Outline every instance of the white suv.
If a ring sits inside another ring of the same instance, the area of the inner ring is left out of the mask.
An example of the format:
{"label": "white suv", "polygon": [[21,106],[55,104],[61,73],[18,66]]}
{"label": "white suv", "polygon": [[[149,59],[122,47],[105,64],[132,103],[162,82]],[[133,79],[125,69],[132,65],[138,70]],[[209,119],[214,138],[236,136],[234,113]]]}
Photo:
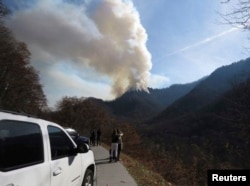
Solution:
{"label": "white suv", "polygon": [[57,124],[47,121],[14,113],[1,112],[0,113],[0,185],[3,186],[90,186],[94,185],[95,181],[96,170],[93,153],[86,144],[76,144],[65,130]]}

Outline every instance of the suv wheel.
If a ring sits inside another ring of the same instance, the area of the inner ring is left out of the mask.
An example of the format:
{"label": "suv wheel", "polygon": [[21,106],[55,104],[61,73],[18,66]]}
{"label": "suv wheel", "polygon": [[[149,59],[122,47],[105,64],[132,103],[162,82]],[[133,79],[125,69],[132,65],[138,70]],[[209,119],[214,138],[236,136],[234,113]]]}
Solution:
{"label": "suv wheel", "polygon": [[83,181],[82,186],[93,186],[93,172],[89,169],[87,169],[87,170],[84,177]]}

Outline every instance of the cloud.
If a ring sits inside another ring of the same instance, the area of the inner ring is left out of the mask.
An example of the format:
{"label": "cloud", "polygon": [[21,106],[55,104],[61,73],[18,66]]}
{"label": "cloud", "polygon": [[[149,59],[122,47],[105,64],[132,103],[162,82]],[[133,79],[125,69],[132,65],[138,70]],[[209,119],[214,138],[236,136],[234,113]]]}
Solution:
{"label": "cloud", "polygon": [[[7,23],[18,39],[27,43],[32,55],[32,62],[42,74],[46,74],[46,70],[51,70],[56,64],[67,61],[69,65],[79,73],[85,73],[87,69],[91,69],[102,78],[102,76],[109,77],[112,83],[112,93],[117,97],[129,89],[134,89],[147,90],[150,73],[152,67],[151,56],[146,47],[147,34],[140,22],[140,18],[138,13],[131,1],[113,0],[107,0],[97,1],[91,5],[91,2],[79,4],[74,4],[59,0],[55,1],[45,0],[39,0],[36,4],[27,8],[18,10],[9,18]],[[44,82],[45,86],[50,82]]]}
{"label": "cloud", "polygon": [[151,74],[150,77],[149,83],[149,87],[154,88],[165,88],[168,84],[169,86],[170,80],[168,77],[161,75],[155,74]]}
{"label": "cloud", "polygon": [[110,100],[114,98],[109,94],[111,90],[110,86],[104,82],[96,82],[85,80],[77,75],[72,73],[66,73],[63,71],[59,69],[59,70],[55,68],[50,68],[46,73],[44,78],[43,78],[42,82],[46,81],[50,82],[44,87],[45,91],[50,93],[46,96],[49,102],[49,107],[53,107],[59,99],[65,96],[90,97],[89,96],[97,98],[101,98],[105,100]]}

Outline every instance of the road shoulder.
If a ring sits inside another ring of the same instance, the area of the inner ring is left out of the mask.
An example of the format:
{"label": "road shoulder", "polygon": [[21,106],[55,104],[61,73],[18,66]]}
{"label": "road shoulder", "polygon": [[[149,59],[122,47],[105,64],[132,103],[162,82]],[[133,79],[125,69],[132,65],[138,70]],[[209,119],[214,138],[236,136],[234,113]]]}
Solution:
{"label": "road shoulder", "polygon": [[127,170],[121,163],[122,162],[115,162],[109,163],[109,153],[106,149],[101,146],[94,146],[90,148],[92,149],[94,153],[97,171],[97,186],[137,186],[137,184],[130,174],[129,174]]}

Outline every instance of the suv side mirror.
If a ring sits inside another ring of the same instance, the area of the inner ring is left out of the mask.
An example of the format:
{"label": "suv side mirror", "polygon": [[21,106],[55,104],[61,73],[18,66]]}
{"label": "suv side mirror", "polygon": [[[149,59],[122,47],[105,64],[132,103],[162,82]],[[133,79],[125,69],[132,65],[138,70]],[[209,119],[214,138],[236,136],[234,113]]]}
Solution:
{"label": "suv side mirror", "polygon": [[77,148],[79,153],[87,153],[89,150],[90,149],[88,145],[85,143],[81,141],[78,141],[77,144]]}

